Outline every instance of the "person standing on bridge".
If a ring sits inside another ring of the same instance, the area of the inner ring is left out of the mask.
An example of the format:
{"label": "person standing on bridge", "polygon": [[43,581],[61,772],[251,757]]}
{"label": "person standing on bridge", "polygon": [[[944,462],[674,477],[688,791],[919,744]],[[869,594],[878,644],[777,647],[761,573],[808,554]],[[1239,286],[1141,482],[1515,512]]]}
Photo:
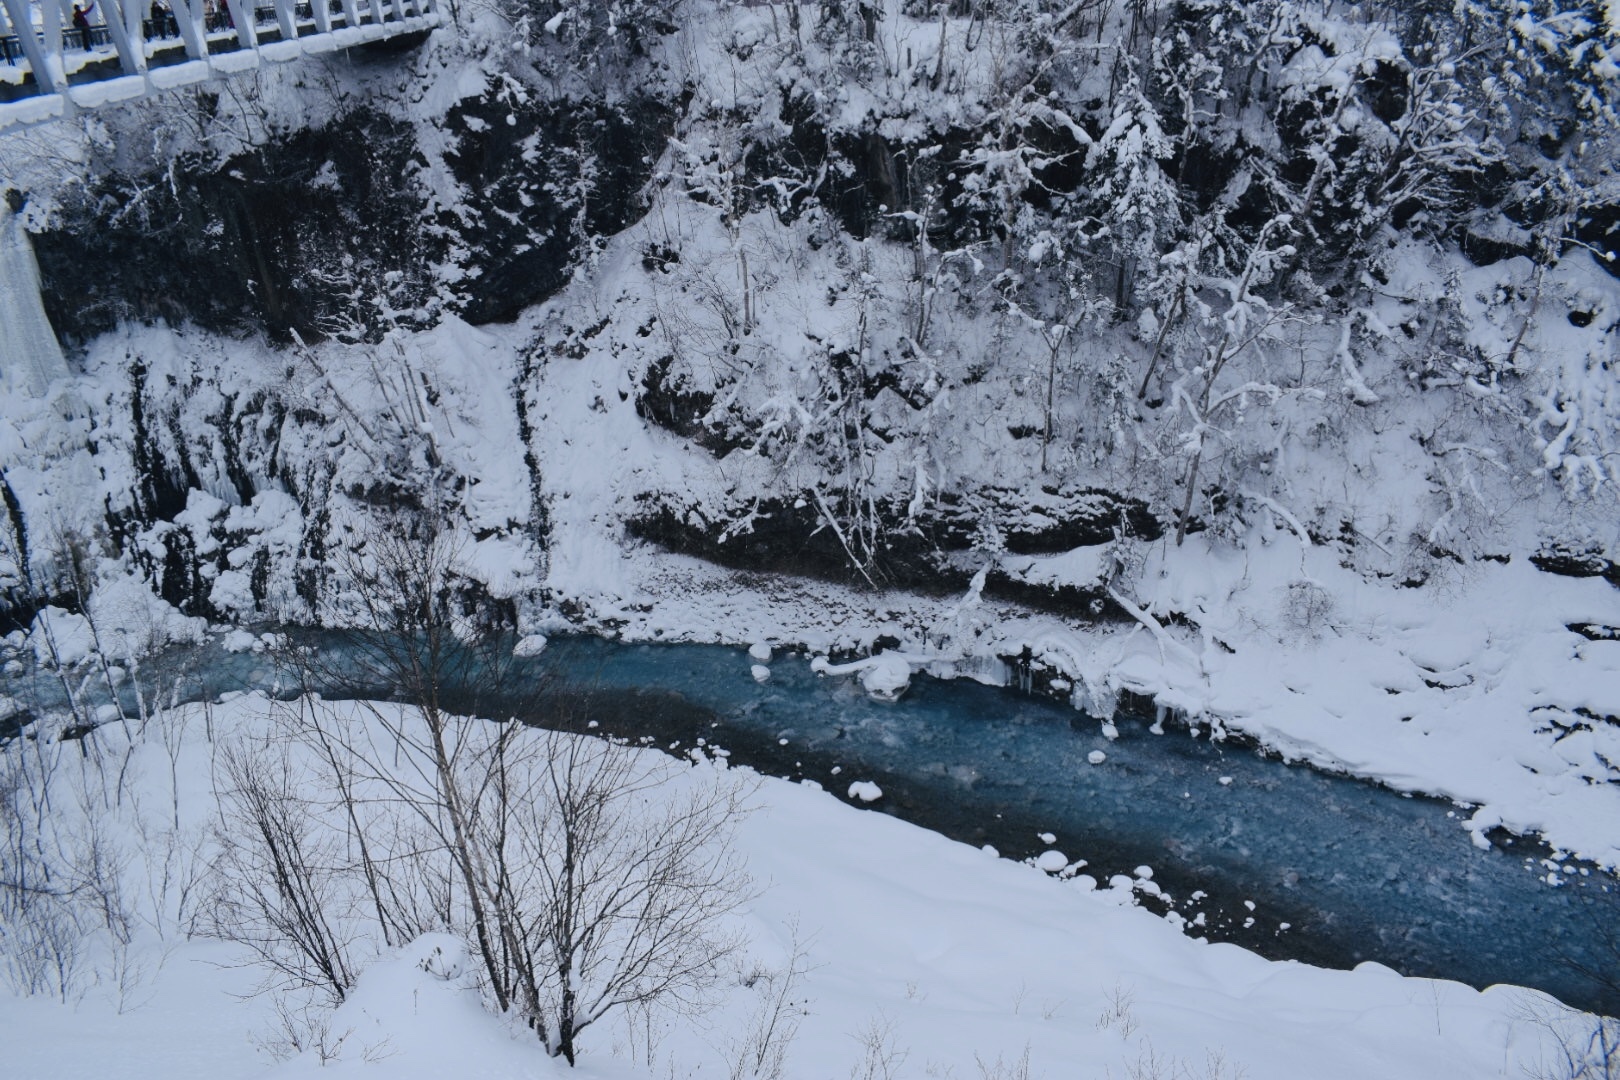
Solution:
{"label": "person standing on bridge", "polygon": [[79,33],[83,50],[88,51],[92,48],[91,29],[88,16],[89,8],[75,4],[72,13],[72,24]]}

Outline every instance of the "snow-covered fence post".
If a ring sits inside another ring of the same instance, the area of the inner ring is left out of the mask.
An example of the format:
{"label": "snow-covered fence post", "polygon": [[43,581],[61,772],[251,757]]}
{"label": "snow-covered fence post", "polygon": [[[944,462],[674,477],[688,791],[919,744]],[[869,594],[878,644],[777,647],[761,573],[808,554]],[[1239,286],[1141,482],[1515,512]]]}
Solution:
{"label": "snow-covered fence post", "polygon": [[256,10],[247,0],[226,0],[241,48],[246,49],[256,49],[258,44],[256,25]]}
{"label": "snow-covered fence post", "polygon": [[[38,37],[42,39],[42,60],[34,70],[36,80],[43,91],[47,87],[53,92],[62,92],[68,83],[62,59],[64,46],[63,35],[63,11],[55,4],[46,2],[39,5],[40,19],[40,31]],[[20,23],[25,28],[33,26],[31,17]],[[25,31],[21,36],[25,42],[35,36]]]}
{"label": "snow-covered fence post", "polygon": [[282,41],[294,41],[298,35],[296,19],[296,0],[272,0]]}
{"label": "snow-covered fence post", "polygon": [[110,37],[120,59],[121,68],[126,75],[141,75],[147,68],[138,2],[126,4],[123,0],[98,0],[104,7],[104,20]]}
{"label": "snow-covered fence post", "polygon": [[[185,46],[187,55],[196,60],[206,59],[208,52],[202,0],[174,0],[171,7],[175,22]],[[232,12],[237,17],[239,28],[242,23],[237,11],[239,5],[232,0]]]}

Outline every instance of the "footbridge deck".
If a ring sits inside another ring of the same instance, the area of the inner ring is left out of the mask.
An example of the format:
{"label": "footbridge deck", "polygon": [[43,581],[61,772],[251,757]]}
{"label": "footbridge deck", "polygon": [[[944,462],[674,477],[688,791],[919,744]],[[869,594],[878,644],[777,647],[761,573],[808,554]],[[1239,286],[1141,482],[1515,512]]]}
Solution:
{"label": "footbridge deck", "polygon": [[172,9],[150,0],[95,0],[87,18],[73,26],[73,0],[0,0],[0,133],[66,118],[81,110],[153,95],[260,66],[431,30],[447,21],[438,0],[172,0]]}

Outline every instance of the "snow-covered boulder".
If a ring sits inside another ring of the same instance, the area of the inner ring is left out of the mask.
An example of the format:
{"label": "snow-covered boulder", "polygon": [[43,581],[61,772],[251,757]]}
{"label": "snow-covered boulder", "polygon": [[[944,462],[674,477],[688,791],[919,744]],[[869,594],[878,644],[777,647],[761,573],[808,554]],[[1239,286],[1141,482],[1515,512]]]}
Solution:
{"label": "snow-covered boulder", "polygon": [[912,664],[903,656],[893,652],[884,653],[843,664],[833,665],[824,657],[816,657],[812,662],[812,671],[826,675],[858,674],[865,691],[874,698],[890,701],[896,700],[908,689],[912,672]]}

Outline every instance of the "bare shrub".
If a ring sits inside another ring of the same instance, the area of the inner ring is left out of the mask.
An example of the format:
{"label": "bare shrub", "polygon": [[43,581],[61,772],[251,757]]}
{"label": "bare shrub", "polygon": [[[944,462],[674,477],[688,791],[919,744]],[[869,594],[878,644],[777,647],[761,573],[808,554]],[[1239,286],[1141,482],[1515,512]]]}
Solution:
{"label": "bare shrub", "polygon": [[1550,1002],[1526,1007],[1526,1019],[1546,1032],[1550,1046],[1539,1061],[1524,1070],[1529,1080],[1620,1080],[1620,1018],[1583,1013]]}
{"label": "bare shrub", "polygon": [[[1201,1069],[1178,1056],[1158,1051],[1145,1036],[1135,1057],[1124,1064],[1125,1080],[1244,1080],[1246,1073],[1242,1067],[1228,1062],[1222,1050],[1207,1050],[1204,1063]],[[1106,1074],[1112,1077],[1112,1069]]]}
{"label": "bare shrub", "polygon": [[[79,711],[66,716],[47,714],[16,738],[0,745],[0,976],[18,993],[76,1000],[94,987],[104,987],[121,1012],[137,1004],[167,956],[161,940],[178,925],[198,876],[198,866],[176,830],[164,829],[160,837],[136,800],[133,779],[134,744],[124,742],[119,725],[96,731],[78,727]],[[138,838],[163,842],[136,850],[131,841]]]}
{"label": "bare shrub", "polygon": [[1319,584],[1313,581],[1303,579],[1290,582],[1283,590],[1282,613],[1284,624],[1293,631],[1315,637],[1328,627],[1333,617],[1336,605],[1333,596]]}
{"label": "bare shrub", "polygon": [[657,1002],[678,1007],[698,1005],[719,976],[719,962],[739,945],[724,919],[745,897],[746,883],[729,841],[748,789],[728,782],[672,785],[676,768],[605,740],[541,731],[531,740],[539,754],[529,775],[497,761],[491,803],[477,841],[488,850],[495,877],[490,897],[512,958],[505,969],[520,1008],[549,1051],[574,1062],[577,1036],[616,1008]]}
{"label": "bare shrub", "polygon": [[336,1060],[341,1054],[342,1048],[353,1032],[352,1028],[333,1033],[331,1010],[319,1002],[312,1002],[296,993],[277,993],[272,1000],[273,1016],[268,1027],[254,1038],[256,1047],[273,1061],[284,1061],[312,1050],[323,1066]]}
{"label": "bare shrub", "polygon": [[736,941],[726,918],[749,892],[730,838],[752,787],[724,771],[700,778],[681,765],[613,742],[475,718],[478,688],[498,684],[509,652],[477,634],[454,536],[429,512],[394,513],[374,523],[345,567],[355,627],[325,661],[295,656],[306,678],[328,686],[338,666],[372,698],[387,694],[399,704],[361,700],[346,718],[327,703],[309,700],[278,715],[278,740],[222,757],[222,814],[228,822],[219,885],[237,896],[221,906],[220,933],[246,943],[291,985],[318,986],[340,1001],[353,981],[361,928],[386,944],[399,944],[429,929],[458,933],[471,944],[478,977],[496,1010],[522,1018],[550,1054],[575,1062],[580,1035],[617,1010],[652,1006],[680,1010],[703,1005]]}
{"label": "bare shrub", "polygon": [[1016,1059],[1008,1061],[998,1055],[993,1063],[988,1063],[981,1057],[975,1055],[975,1063],[982,1080],[1030,1080],[1031,1075],[1030,1062],[1030,1050],[1027,1045]]}
{"label": "bare shrub", "polygon": [[895,1021],[881,1012],[871,1018],[852,1035],[860,1048],[861,1058],[851,1070],[851,1080],[894,1080],[909,1054],[909,1050],[898,1045]]}
{"label": "bare shrub", "polygon": [[344,928],[341,836],[327,832],[299,793],[301,785],[286,747],[231,745],[222,749],[218,761],[225,784],[218,792],[221,822],[212,911],[212,930],[220,936],[246,945],[283,987],[319,987],[334,1003],[343,1001],[357,976],[352,933]]}
{"label": "bare shrub", "polygon": [[25,996],[48,995],[67,1002],[78,997],[82,991],[83,957],[80,947],[82,930],[71,906],[55,895],[41,895],[21,909],[21,919],[7,920],[2,961],[6,976],[16,992]]}
{"label": "bare shrub", "polygon": [[731,1049],[730,1080],[780,1080],[784,1076],[787,1052],[796,1037],[803,1018],[808,1015],[808,1001],[795,998],[802,980],[809,970],[807,946],[800,938],[796,924],[792,933],[792,944],[788,963],[778,971],[755,971],[745,981],[745,985],[761,991],[761,998],[751,1015],[743,1035]]}
{"label": "bare shrub", "polygon": [[1105,1007],[1098,1017],[1097,1026],[1099,1030],[1114,1028],[1123,1038],[1128,1038],[1137,1030],[1138,1022],[1134,1014],[1134,991],[1121,983],[1115,985],[1105,996]]}

